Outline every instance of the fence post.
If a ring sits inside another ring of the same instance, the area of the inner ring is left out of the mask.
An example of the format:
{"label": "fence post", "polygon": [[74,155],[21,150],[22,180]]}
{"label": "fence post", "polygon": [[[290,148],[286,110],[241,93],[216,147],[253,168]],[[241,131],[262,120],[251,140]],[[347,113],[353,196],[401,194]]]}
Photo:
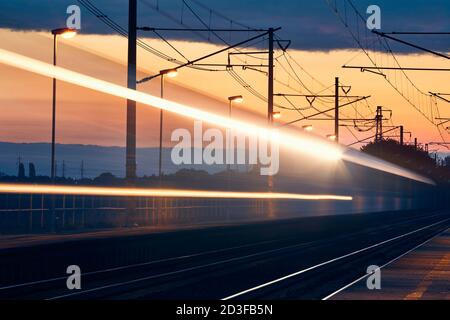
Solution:
{"label": "fence post", "polygon": [[41,213],[40,222],[41,230],[44,229],[44,194],[42,194],[41,197]]}
{"label": "fence post", "polygon": [[30,194],[30,210],[29,225],[29,229],[30,233],[32,232],[33,228],[33,196],[34,195]]}
{"label": "fence post", "polygon": [[63,195],[63,199],[62,212],[62,227],[64,230],[65,226],[65,221],[66,205],[66,195]]}
{"label": "fence post", "polygon": [[72,224],[74,228],[75,226],[75,215],[76,199],[76,195],[73,195],[72,208]]}
{"label": "fence post", "polygon": [[85,221],[85,198],[86,197],[82,196],[82,200],[81,217],[81,226],[84,227]]}

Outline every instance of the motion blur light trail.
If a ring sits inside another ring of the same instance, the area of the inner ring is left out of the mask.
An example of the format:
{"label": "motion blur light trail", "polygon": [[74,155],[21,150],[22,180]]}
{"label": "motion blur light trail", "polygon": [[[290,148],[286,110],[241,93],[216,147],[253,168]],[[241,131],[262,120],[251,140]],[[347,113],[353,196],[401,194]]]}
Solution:
{"label": "motion blur light trail", "polygon": [[436,184],[430,179],[420,175],[396,165],[353,149],[348,149],[343,157],[347,161],[364,166],[372,168],[378,170],[387,172],[392,174],[421,182],[432,185]]}
{"label": "motion blur light trail", "polygon": [[15,53],[0,48],[0,63],[52,78],[100,92],[127,99],[133,100],[139,103],[154,107],[219,126],[238,130],[249,135],[256,135],[261,139],[270,139],[283,145],[288,148],[314,157],[319,160],[335,162],[342,159],[368,167],[426,183],[433,184],[431,180],[416,174],[410,171],[381,160],[360,153],[353,150],[347,150],[335,143],[324,139],[299,133],[291,134],[284,132],[273,134],[273,130],[247,122],[233,119],[201,110],[197,108],[163,99],[102,80],[59,67]]}
{"label": "motion blur light trail", "polygon": [[277,193],[261,192],[239,192],[217,191],[193,190],[167,189],[122,188],[114,187],[92,187],[49,185],[13,184],[0,184],[0,193],[29,194],[55,194],[74,195],[97,196],[106,196],[127,197],[131,196],[140,197],[167,197],[190,198],[217,198],[240,199],[275,199],[298,200],[326,200],[349,201],[353,200],[352,196],[332,195],[319,194],[321,195],[305,194]]}
{"label": "motion blur light trail", "polygon": [[192,107],[160,98],[105,81],[49,64],[11,52],[6,50],[0,49],[0,62],[24,70],[53,78],[69,83],[97,91],[126,99],[133,100],[137,102],[188,117],[203,121],[217,126],[231,128],[252,136],[256,135],[262,140],[270,139],[286,145],[291,149],[298,150],[304,153],[319,157],[324,160],[333,161],[340,160],[342,153],[342,149],[337,145],[330,143],[324,143],[320,139],[313,137],[299,137],[292,135],[283,134],[278,137],[270,129],[216,114],[208,112]]}

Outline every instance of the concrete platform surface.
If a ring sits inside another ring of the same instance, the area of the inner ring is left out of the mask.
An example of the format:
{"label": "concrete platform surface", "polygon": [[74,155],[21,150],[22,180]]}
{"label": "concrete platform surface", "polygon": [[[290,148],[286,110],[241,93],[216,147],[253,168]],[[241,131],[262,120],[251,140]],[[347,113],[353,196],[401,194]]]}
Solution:
{"label": "concrete platform surface", "polygon": [[370,290],[367,287],[367,278],[360,280],[331,298],[335,300],[376,300],[380,299],[389,300],[450,300],[450,229],[447,230],[421,246],[381,269],[381,288]]}

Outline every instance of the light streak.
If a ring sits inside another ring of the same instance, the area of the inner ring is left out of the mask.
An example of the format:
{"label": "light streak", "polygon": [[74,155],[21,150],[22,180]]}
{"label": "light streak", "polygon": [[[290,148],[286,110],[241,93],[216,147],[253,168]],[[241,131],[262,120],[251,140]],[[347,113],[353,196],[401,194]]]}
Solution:
{"label": "light streak", "polygon": [[246,122],[204,111],[197,108],[164,99],[92,77],[56,66],[15,53],[0,48],[0,63],[52,78],[114,96],[135,101],[142,104],[171,112],[222,127],[231,128],[250,135],[257,135],[262,139],[270,139],[298,152],[312,156],[321,161],[337,161],[341,159],[367,167],[429,184],[435,184],[432,180],[390,163],[361,153],[354,150],[346,149],[339,145],[328,140],[298,133],[294,134],[283,132],[272,134],[273,130]]}
{"label": "light streak", "polygon": [[291,200],[325,200],[348,201],[353,200],[352,196],[317,194],[272,193],[270,192],[244,192],[222,191],[196,190],[166,189],[133,188],[123,187],[98,187],[84,186],[50,185],[16,184],[0,184],[0,193],[25,194],[75,195],[83,196],[102,196],[125,197],[160,197],[193,198],[213,198],[236,199],[268,199]]}
{"label": "light streak", "polygon": [[[14,67],[76,85],[114,96],[136,101],[136,102],[199,120],[222,127],[230,128],[249,135],[253,135],[257,134],[259,138],[275,140],[275,135],[271,134],[273,130],[246,122],[208,112],[189,106],[164,99],[142,92],[129,89],[125,87],[56,66],[18,54],[6,50],[0,49],[0,62]],[[288,134],[280,134],[277,142],[281,143],[291,149],[297,150],[303,153],[318,157],[325,161],[336,161],[342,158],[342,148],[336,145],[312,136],[300,136]]]}
{"label": "light streak", "polygon": [[343,158],[348,161],[353,163],[372,168],[373,169],[382,171],[406,178],[432,185],[436,184],[430,179],[396,165],[390,163],[378,158],[357,151],[352,149],[348,149],[345,154]]}

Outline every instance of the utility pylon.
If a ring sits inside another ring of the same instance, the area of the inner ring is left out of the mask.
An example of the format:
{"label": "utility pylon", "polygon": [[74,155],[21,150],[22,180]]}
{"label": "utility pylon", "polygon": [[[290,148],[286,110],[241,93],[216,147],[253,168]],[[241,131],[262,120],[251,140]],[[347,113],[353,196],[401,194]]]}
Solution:
{"label": "utility pylon", "polygon": [[[269,27],[268,34],[269,48],[268,57],[269,61],[268,62],[268,123],[270,127],[273,125],[273,119],[274,85],[274,77],[273,73],[274,65],[274,51],[273,53],[274,48],[273,44],[274,40],[274,29]],[[268,191],[272,193],[274,186],[273,176],[269,174],[268,179]]]}
{"label": "utility pylon", "polygon": [[404,144],[404,128],[402,124],[400,127],[400,145],[403,146]]}
{"label": "utility pylon", "polygon": [[269,27],[268,34],[269,41],[268,64],[268,119],[269,125],[273,125],[273,113],[274,91],[274,77],[273,73],[274,65],[274,29]]}
{"label": "utility pylon", "polygon": [[383,113],[382,106],[377,106],[375,121],[376,121],[376,131],[375,142],[381,142],[383,138],[383,129],[382,124],[383,120],[383,116],[382,111]]}
{"label": "utility pylon", "polygon": [[[278,93],[274,96],[295,97],[305,97],[309,103],[312,108],[313,101],[317,98],[334,98],[335,102],[334,107],[326,110],[321,111],[316,108],[313,108],[319,112],[294,120],[284,123],[283,126],[291,125],[292,124],[304,120],[334,120],[334,139],[338,144],[339,140],[339,136],[340,118],[339,109],[345,106],[350,105],[363,100],[370,98],[370,96],[351,96],[347,94],[351,91],[351,86],[341,85],[339,81],[339,77],[335,77],[335,91],[334,95],[312,94],[292,94]],[[355,100],[342,104],[339,103],[340,96],[339,89],[342,89],[344,94],[346,98],[354,98]],[[321,119],[313,118],[323,114],[327,114],[334,111],[334,117],[331,116],[327,119]],[[342,119],[345,120],[352,120],[356,121],[365,119]]]}
{"label": "utility pylon", "polygon": [[339,77],[335,77],[335,115],[334,119],[335,129],[335,140],[338,144],[339,142]]}
{"label": "utility pylon", "polygon": [[[127,102],[127,113],[126,136],[126,176],[128,183],[132,183],[136,177],[136,101],[128,99]],[[129,89],[136,90],[136,52],[137,30],[137,0],[129,0],[128,43],[128,67],[127,86]]]}
{"label": "utility pylon", "polygon": [[[128,185],[134,185],[136,178],[136,102],[133,100],[127,99],[127,112],[126,135],[126,180]],[[128,34],[128,64],[127,85],[128,89],[136,90],[136,62],[137,40],[137,0],[129,0]],[[134,226],[134,217],[136,210],[136,205],[134,197],[129,197],[127,203],[127,207],[126,226]]]}

